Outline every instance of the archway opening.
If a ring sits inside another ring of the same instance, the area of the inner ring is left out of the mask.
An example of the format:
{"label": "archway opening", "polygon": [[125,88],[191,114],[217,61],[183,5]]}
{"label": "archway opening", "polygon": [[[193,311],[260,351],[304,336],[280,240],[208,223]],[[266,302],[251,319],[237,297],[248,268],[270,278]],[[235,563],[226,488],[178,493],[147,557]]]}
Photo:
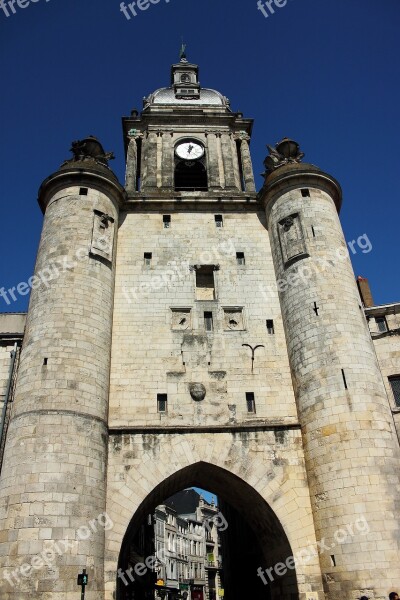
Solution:
{"label": "archway opening", "polygon": [[175,168],[175,190],[180,191],[208,191],[207,173],[205,165],[200,161],[185,161],[184,160],[177,162]]}
{"label": "archway opening", "polygon": [[119,559],[117,581],[117,600],[243,600],[248,597],[269,600],[299,600],[295,569],[291,567],[277,573],[273,568],[279,563],[285,563],[292,553],[288,539],[280,522],[270,507],[254,489],[240,478],[225,470],[207,463],[200,462],[180,470],[166,479],[149,494],[136,511],[124,536]]}

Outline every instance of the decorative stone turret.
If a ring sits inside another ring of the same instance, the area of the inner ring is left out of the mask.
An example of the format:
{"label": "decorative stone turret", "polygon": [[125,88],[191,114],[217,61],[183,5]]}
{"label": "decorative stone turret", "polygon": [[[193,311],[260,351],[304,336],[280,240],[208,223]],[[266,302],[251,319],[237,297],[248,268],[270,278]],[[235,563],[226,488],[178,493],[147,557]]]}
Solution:
{"label": "decorative stone turret", "polygon": [[77,595],[76,575],[86,567],[90,582],[87,600],[100,600],[104,593],[104,548],[107,427],[110,354],[116,247],[119,208],[125,193],[107,164],[110,157],[94,137],[72,143],[73,158],[65,162],[58,171],[45,180],[39,191],[39,202],[45,217],[32,285],[32,291],[15,397],[13,415],[8,434],[0,490],[0,527],[2,531],[1,574],[1,600],[69,600]]}
{"label": "decorative stone turret", "polygon": [[400,580],[398,553],[399,525],[395,516],[398,509],[399,471],[399,448],[383,382],[362,308],[338,214],[342,196],[340,186],[334,178],[312,165],[300,162],[303,156],[297,143],[286,138],[273,149],[265,162],[267,171],[260,197],[265,206],[295,393],[304,442],[305,456],[317,537],[324,544],[320,559],[325,588],[330,600],[355,599],[363,595],[383,599],[391,588],[396,589]]}

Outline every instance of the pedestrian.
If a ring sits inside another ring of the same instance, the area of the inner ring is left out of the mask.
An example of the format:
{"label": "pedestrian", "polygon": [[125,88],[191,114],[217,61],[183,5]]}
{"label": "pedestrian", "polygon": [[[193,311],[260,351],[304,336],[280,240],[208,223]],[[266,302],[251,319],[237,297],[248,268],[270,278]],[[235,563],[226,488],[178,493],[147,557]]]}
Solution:
{"label": "pedestrian", "polygon": [[399,600],[399,596],[398,593],[393,591],[389,595],[389,600]]}

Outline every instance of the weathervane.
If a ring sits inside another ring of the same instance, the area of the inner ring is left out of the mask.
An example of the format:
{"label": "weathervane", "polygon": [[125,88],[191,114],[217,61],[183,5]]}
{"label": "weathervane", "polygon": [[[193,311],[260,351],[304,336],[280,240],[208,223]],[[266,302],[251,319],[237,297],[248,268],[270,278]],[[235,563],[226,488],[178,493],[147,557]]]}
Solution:
{"label": "weathervane", "polygon": [[182,35],[182,40],[180,54],[180,59],[181,61],[186,59],[186,50],[187,44],[185,44],[183,40],[183,36]]}

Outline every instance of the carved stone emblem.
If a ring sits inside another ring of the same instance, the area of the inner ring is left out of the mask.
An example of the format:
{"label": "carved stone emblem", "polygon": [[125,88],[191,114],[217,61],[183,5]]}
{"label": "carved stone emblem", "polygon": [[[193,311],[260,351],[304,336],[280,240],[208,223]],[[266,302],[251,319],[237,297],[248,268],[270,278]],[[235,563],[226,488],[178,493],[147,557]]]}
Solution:
{"label": "carved stone emblem", "polygon": [[173,330],[185,330],[191,328],[191,310],[188,308],[171,308],[172,314],[171,326]]}
{"label": "carved stone emblem", "polygon": [[90,254],[93,256],[97,255],[110,261],[112,260],[114,237],[114,219],[109,215],[97,210],[94,210],[94,218]]}
{"label": "carved stone emblem", "polygon": [[286,267],[294,261],[294,260],[308,256],[307,248],[304,234],[299,214],[293,214],[280,221],[278,227],[278,231],[284,264]]}
{"label": "carved stone emblem", "polygon": [[193,400],[198,401],[203,401],[206,395],[206,389],[204,385],[200,383],[191,383],[190,385],[189,383],[189,388],[190,394]]}

